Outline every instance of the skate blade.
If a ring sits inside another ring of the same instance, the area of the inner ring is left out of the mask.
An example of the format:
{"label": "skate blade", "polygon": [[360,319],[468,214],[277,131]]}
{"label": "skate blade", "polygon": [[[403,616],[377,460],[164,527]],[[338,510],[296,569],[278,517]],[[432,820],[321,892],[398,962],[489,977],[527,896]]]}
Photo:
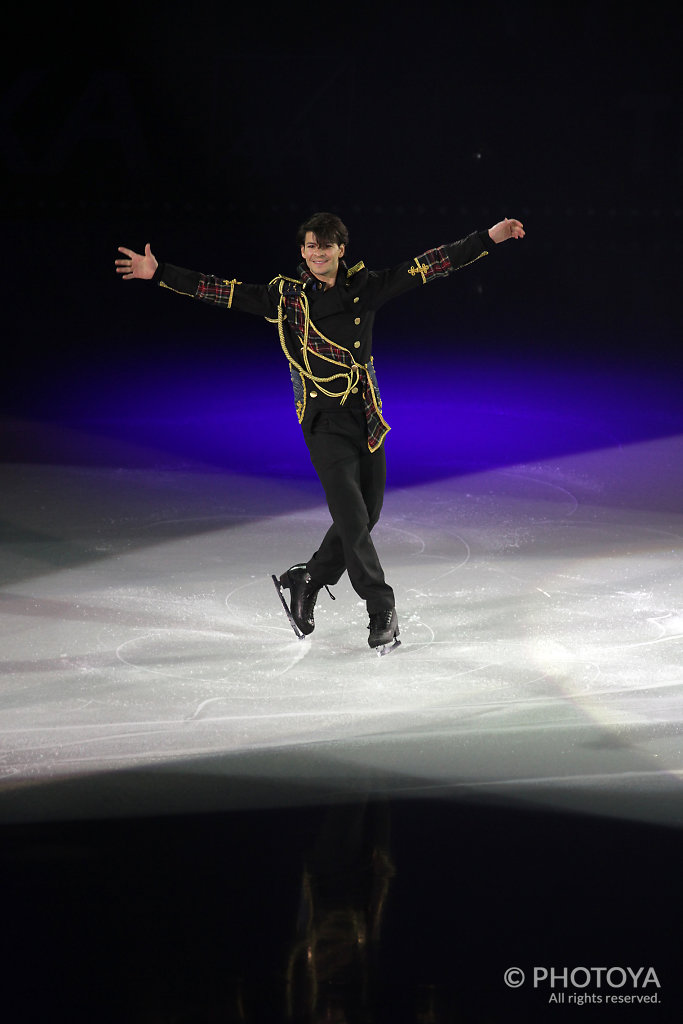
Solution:
{"label": "skate blade", "polygon": [[282,586],[281,582],[275,574],[271,574],[271,577],[289,622],[294,632],[298,639],[305,639],[305,635],[301,631],[297,625],[285,600],[282,590]]}
{"label": "skate blade", "polygon": [[401,646],[401,641],[395,638],[391,644],[386,644],[374,649],[376,654],[381,657],[386,655],[390,653],[397,648]]}

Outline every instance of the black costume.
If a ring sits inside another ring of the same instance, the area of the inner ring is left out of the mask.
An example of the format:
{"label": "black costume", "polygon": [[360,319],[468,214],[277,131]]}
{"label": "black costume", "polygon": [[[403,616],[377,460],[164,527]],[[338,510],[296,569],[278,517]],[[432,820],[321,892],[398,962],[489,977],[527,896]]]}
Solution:
{"label": "black costume", "polygon": [[335,584],[346,569],[354,589],[366,602],[369,615],[394,609],[394,594],[386,580],[370,534],[381,513],[387,471],[382,441],[390,428],[382,416],[382,406],[372,358],[372,329],[376,311],[388,300],[438,277],[445,276],[489,253],[493,243],[485,230],[454,243],[429,250],[416,258],[384,271],[368,271],[362,261],[349,269],[341,260],[334,287],[327,289],[301,263],[297,280],[280,275],[267,285],[245,284],[236,280],[225,280],[161,263],[153,278],[161,286],[208,302],[262,316],[278,325],[281,346],[289,362],[297,412],[313,465],[323,485],[333,522],[321,544],[305,566],[315,587]]}

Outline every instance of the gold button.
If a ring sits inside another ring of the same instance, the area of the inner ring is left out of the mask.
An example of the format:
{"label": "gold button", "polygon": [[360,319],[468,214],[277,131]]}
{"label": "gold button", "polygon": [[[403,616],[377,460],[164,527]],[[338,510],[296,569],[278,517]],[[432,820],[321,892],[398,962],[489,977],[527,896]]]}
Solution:
{"label": "gold button", "polygon": [[359,301],[359,297],[355,297],[353,300],[355,304],[356,303]]}
{"label": "gold button", "polygon": [[358,388],[356,387],[352,389],[352,394],[357,394],[358,392]]}
{"label": "gold button", "polygon": [[359,348],[361,344],[361,342],[359,341],[354,342],[354,348]]}
{"label": "gold button", "polygon": [[361,319],[360,317],[356,317],[354,321],[355,325],[359,325],[361,323]]}
{"label": "gold button", "polygon": [[317,397],[317,392],[311,391],[310,393],[310,397],[313,398]]}

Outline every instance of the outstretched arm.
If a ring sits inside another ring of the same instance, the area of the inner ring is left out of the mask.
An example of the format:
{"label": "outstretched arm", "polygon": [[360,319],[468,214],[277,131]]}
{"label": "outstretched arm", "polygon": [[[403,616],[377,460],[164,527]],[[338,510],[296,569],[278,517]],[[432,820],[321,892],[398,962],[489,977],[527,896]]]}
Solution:
{"label": "outstretched arm", "polygon": [[116,272],[126,280],[136,279],[154,280],[160,287],[216,305],[239,310],[268,318],[276,317],[279,297],[279,290],[266,285],[245,284],[236,280],[227,280],[178,267],[163,262],[159,263],[152,253],[148,242],[143,255],[123,246],[117,248],[126,258],[115,260]]}
{"label": "outstretched arm", "polygon": [[115,260],[117,273],[123,275],[123,279],[127,280],[136,278],[149,280],[153,277],[159,263],[151,252],[150,244],[146,243],[144,255],[137,253],[132,250],[122,246],[117,249],[128,258]]}
{"label": "outstretched arm", "polygon": [[497,244],[512,238],[520,239],[525,236],[523,225],[519,220],[506,218],[487,230],[477,231],[456,242],[431,249],[409,261],[384,271],[370,273],[371,303],[373,309],[377,309],[386,301],[414,287],[448,275],[475,262],[492,251],[492,243]]}
{"label": "outstretched arm", "polygon": [[525,234],[522,223],[518,220],[505,218],[504,220],[499,222],[489,229],[488,233],[491,239],[497,244],[505,241],[511,238],[519,239],[524,238]]}

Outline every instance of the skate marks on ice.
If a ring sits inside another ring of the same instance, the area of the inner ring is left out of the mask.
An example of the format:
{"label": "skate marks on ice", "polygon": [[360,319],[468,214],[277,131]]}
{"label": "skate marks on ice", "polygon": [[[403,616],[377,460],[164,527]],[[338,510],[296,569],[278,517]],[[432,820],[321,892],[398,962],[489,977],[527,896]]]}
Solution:
{"label": "skate marks on ice", "polygon": [[[648,683],[637,663],[625,683],[620,655],[626,644],[646,644],[658,598],[655,587],[645,592],[638,581],[642,574],[659,578],[658,550],[664,545],[664,571],[678,578],[678,568],[669,569],[669,548],[679,541],[671,531],[654,529],[640,519],[616,525],[598,509],[588,518],[576,519],[579,502],[574,492],[550,479],[535,480],[525,473],[500,475],[487,490],[448,493],[446,484],[407,493],[405,508],[400,494],[390,498],[390,511],[377,529],[383,555],[401,596],[399,608],[405,655],[419,656],[420,666],[392,664],[393,683],[405,696],[416,676],[425,701],[434,687],[438,698],[444,696],[443,687],[456,678],[478,674],[477,695],[492,688],[501,695],[523,683],[532,699],[537,691],[580,696],[599,681],[601,693],[669,685],[669,679]],[[357,644],[366,623],[364,610],[347,587],[335,609],[318,602],[316,634],[311,638],[307,669],[337,684],[347,699],[353,691],[362,698],[367,682],[362,674],[357,685],[347,682],[329,658],[364,656]],[[249,617],[270,628],[273,610],[263,615],[247,604]],[[606,570],[620,587],[606,586]],[[541,669],[536,675],[528,673],[530,663]],[[280,674],[289,672],[288,663],[283,661]],[[634,546],[642,555],[634,558]]]}
{"label": "skate marks on ice", "polygon": [[[63,776],[115,766],[157,765],[210,755],[327,743],[348,763],[362,747],[362,758],[404,770],[431,786],[456,776],[483,783],[498,779],[605,777],[632,769],[634,755],[647,772],[680,770],[682,616],[680,515],[626,500],[610,503],[610,473],[595,455],[461,478],[389,493],[376,537],[390,581],[396,590],[402,648],[380,659],[367,646],[367,614],[344,578],[335,590],[336,602],[318,598],[315,634],[301,641],[295,637],[276,599],[270,574],[310,554],[311,539],[323,534],[330,517],[321,506],[281,515],[242,516],[250,500],[232,481],[221,483],[218,509],[213,478],[199,494],[194,478],[190,508],[180,496],[157,530],[146,508],[136,523],[133,549],[121,534],[97,539],[111,553],[39,572],[34,558],[30,582],[15,582],[0,590],[4,627],[0,770],[15,780]],[[70,544],[90,545],[92,525],[84,513],[82,527],[69,509]],[[624,460],[612,471],[624,491]]]}

